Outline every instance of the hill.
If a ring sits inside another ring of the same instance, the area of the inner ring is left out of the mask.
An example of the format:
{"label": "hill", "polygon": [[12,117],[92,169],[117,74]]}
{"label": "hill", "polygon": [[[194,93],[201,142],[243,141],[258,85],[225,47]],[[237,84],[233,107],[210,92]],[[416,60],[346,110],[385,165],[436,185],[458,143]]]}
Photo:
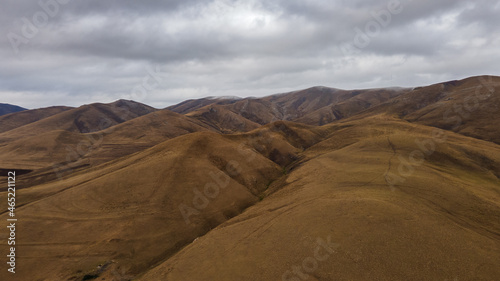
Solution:
{"label": "hill", "polygon": [[28,175],[24,175],[20,181],[22,187],[24,188],[50,181],[65,176],[82,169],[91,167],[140,151],[172,138],[195,132],[210,131],[204,124],[194,119],[166,110],[160,110],[130,120],[103,130],[86,134],[64,130],[50,130],[35,136],[28,136],[7,142],[0,147],[0,168],[17,168],[31,171]]}
{"label": "hill", "polygon": [[261,125],[254,122],[228,109],[222,105],[216,104],[212,105],[209,105],[200,109],[188,113],[185,115],[198,120],[212,129],[222,133],[227,133],[244,132],[252,130],[257,128]]}
{"label": "hill", "polygon": [[185,114],[199,109],[208,105],[217,104],[228,104],[233,103],[239,100],[238,98],[231,98],[223,99],[225,98],[220,98],[206,97],[208,98],[197,99],[193,99],[187,100],[175,105],[167,107],[166,109],[182,114]]}
{"label": "hill", "polygon": [[[14,169],[28,174],[20,179],[25,188],[48,181],[56,179],[61,176],[98,163],[100,159],[110,159],[109,155],[105,155],[93,162],[89,157],[93,149],[101,146],[103,135],[100,131],[146,114],[157,111],[153,108],[133,101],[121,100],[107,104],[96,103],[82,106],[78,108],[54,107],[20,112],[2,116],[0,127],[4,131],[0,133],[0,171]],[[133,152],[146,148],[137,144]],[[117,157],[123,156],[126,152],[116,153]],[[5,183],[0,177],[0,184]]]}
{"label": "hill", "polygon": [[72,109],[71,107],[57,106],[52,107],[30,110],[25,110],[20,112],[8,114],[0,116],[0,133],[1,133],[35,122],[59,113]]}
{"label": "hill", "polygon": [[18,112],[26,110],[26,109],[15,105],[0,103],[0,116],[11,113]]}
{"label": "hill", "polygon": [[[81,280],[86,276],[97,276],[111,281],[117,272],[143,280],[276,280],[284,277],[313,276],[320,280],[402,279],[412,275],[417,280],[442,280],[454,278],[489,280],[500,273],[496,265],[500,259],[500,188],[500,147],[496,144],[440,130],[391,118],[378,116],[357,121],[349,121],[318,127],[279,121],[247,133],[224,136],[211,132],[194,133],[172,139],[147,150],[79,172],[64,180],[19,191],[19,216],[23,218],[19,240],[23,241],[24,263],[42,279]],[[433,141],[423,147],[416,140]],[[320,259],[312,260],[317,251]]]}
{"label": "hill", "polygon": [[[349,91],[323,87],[314,87],[304,90],[258,98],[232,99],[234,100],[209,99],[191,100],[169,107],[170,110],[203,119],[214,127],[219,128],[223,127],[229,129],[229,132],[242,132],[255,129],[257,125],[263,125],[282,120],[298,122],[313,125],[322,125],[354,115],[362,111],[387,101],[410,90],[409,89],[397,88],[365,90],[355,90]],[[222,119],[231,124],[214,124],[210,122],[220,123]]]}
{"label": "hill", "polygon": [[83,106],[65,111],[15,129],[0,134],[0,144],[12,139],[19,139],[24,137],[31,136],[55,130],[63,130],[71,132],[88,133],[99,131],[149,113],[157,110],[146,105],[131,101],[121,100],[108,104],[97,103]]}
{"label": "hill", "polygon": [[[138,273],[148,269],[152,265],[170,256],[184,246],[226,220],[239,214],[247,207],[258,201],[259,195],[266,187],[268,183],[282,174],[279,166],[259,154],[248,149],[242,150],[237,143],[215,133],[195,133],[176,138],[139,153],[78,174],[68,179],[19,191],[18,216],[24,218],[19,223],[18,241],[23,241],[18,247],[23,254],[24,266],[30,270],[21,271],[15,276],[22,279],[63,280],[74,278],[81,280],[86,274],[90,275],[97,265],[117,261],[132,272]],[[253,162],[240,158],[242,153],[253,158]]]}
{"label": "hill", "polygon": [[497,113],[500,106],[500,77],[492,76],[478,76],[456,81],[451,81],[424,87],[420,87],[370,109],[356,117],[358,119],[379,114],[386,114],[393,115],[408,121],[453,131],[462,134],[494,142],[500,145],[500,133],[496,124],[500,123],[500,117]]}
{"label": "hill", "polygon": [[407,174],[401,175],[399,159],[407,158],[415,151],[421,151],[413,140],[432,136],[434,129],[420,125],[413,125],[395,120],[365,120],[366,125],[356,122],[329,127],[335,131],[329,137],[304,151],[302,160],[291,168],[288,174],[278,186],[272,186],[265,199],[251,207],[242,214],[224,223],[195,241],[142,276],[137,280],[299,280],[303,279],[326,280],[451,280],[494,280],[500,273],[497,264],[500,260],[500,203],[499,175],[500,169],[500,146],[450,133],[443,133],[434,152]]}
{"label": "hill", "polygon": [[191,133],[215,131],[205,124],[197,120],[171,111],[166,109],[163,109],[128,121],[96,133],[102,135],[102,142],[98,143],[93,147],[89,157],[91,157],[93,163],[99,164],[151,147],[167,140]]}
{"label": "hill", "polygon": [[[16,203],[19,270],[16,276],[19,280],[201,280],[496,280],[500,273],[500,153],[497,106],[500,77],[482,76],[421,87],[356,90],[343,90],[320,87],[260,98],[211,98],[187,101],[169,109],[158,110],[130,101],[88,105],[52,113],[46,111],[13,113],[4,117],[12,124],[22,124],[0,134],[0,201],[7,201],[6,171],[16,167],[18,173]],[[0,220],[7,220],[8,211],[1,211]],[[7,244],[0,244],[0,251],[8,252]],[[1,271],[0,280],[8,279],[7,272]]]}

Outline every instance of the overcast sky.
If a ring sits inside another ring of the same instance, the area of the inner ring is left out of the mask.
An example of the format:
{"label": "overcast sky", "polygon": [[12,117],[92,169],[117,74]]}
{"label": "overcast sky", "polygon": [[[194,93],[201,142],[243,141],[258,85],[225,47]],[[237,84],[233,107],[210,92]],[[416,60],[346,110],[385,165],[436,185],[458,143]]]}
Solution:
{"label": "overcast sky", "polygon": [[346,89],[400,86],[418,86],[483,74],[500,75],[500,1],[484,0],[469,1],[451,0],[372,0],[368,1],[354,0],[217,0],[213,1],[183,0],[158,1],[148,0],[28,0],[2,0],[0,11],[0,56],[0,102],[31,108],[59,105],[77,106],[94,102],[110,102],[121,98],[132,99],[160,108],[188,99],[210,96],[262,96],[296,90],[318,85]]}

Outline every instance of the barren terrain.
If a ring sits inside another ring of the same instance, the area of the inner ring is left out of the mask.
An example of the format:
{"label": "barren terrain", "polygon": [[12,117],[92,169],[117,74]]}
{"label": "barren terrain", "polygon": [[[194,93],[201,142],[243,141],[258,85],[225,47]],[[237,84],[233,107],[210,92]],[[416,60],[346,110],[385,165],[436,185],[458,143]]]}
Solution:
{"label": "barren terrain", "polygon": [[[56,107],[11,113],[0,117],[0,202],[7,202],[7,171],[16,169],[17,263],[16,280],[228,280],[500,280],[500,136],[498,107],[500,103],[500,77],[481,76],[416,88],[375,89],[350,91],[319,87],[261,98],[192,100],[160,110],[132,101],[86,105],[78,108]],[[0,280],[11,280],[7,271],[0,271]],[[0,221],[6,221],[9,213],[2,211]],[[2,242],[0,252],[5,254],[9,248]],[[0,236],[8,237],[3,229]]]}

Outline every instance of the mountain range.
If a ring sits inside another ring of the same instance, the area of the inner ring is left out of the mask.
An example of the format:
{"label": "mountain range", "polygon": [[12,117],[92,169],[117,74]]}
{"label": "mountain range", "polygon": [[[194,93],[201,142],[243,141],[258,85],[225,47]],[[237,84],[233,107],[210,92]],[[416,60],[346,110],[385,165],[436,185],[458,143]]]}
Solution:
{"label": "mountain range", "polygon": [[[189,100],[160,110],[135,101],[121,100],[107,104],[95,103],[76,108],[60,106],[14,112],[0,116],[0,202],[7,202],[7,171],[16,170],[16,194],[18,280],[417,280],[497,280],[500,276],[500,117],[500,76],[480,76],[421,87],[351,90],[317,87],[259,98],[208,98]],[[6,209],[0,213],[0,221],[6,221],[9,215]],[[8,271],[1,271],[0,280],[8,280]],[[5,254],[9,248],[3,242],[0,251]]]}

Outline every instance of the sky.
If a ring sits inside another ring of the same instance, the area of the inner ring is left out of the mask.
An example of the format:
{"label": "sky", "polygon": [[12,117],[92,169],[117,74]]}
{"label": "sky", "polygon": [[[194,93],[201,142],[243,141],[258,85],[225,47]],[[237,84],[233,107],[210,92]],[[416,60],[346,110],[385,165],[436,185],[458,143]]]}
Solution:
{"label": "sky", "polygon": [[486,0],[467,1],[455,0],[266,0],[216,0],[212,1],[186,0],[157,1],[149,0],[26,0],[2,0],[0,11],[0,103],[12,103],[29,109],[57,105],[78,106],[95,102],[110,102],[120,99],[132,99],[161,109],[184,100],[213,96],[263,96],[319,86],[348,89],[421,86],[479,75],[500,75],[500,1]]}

